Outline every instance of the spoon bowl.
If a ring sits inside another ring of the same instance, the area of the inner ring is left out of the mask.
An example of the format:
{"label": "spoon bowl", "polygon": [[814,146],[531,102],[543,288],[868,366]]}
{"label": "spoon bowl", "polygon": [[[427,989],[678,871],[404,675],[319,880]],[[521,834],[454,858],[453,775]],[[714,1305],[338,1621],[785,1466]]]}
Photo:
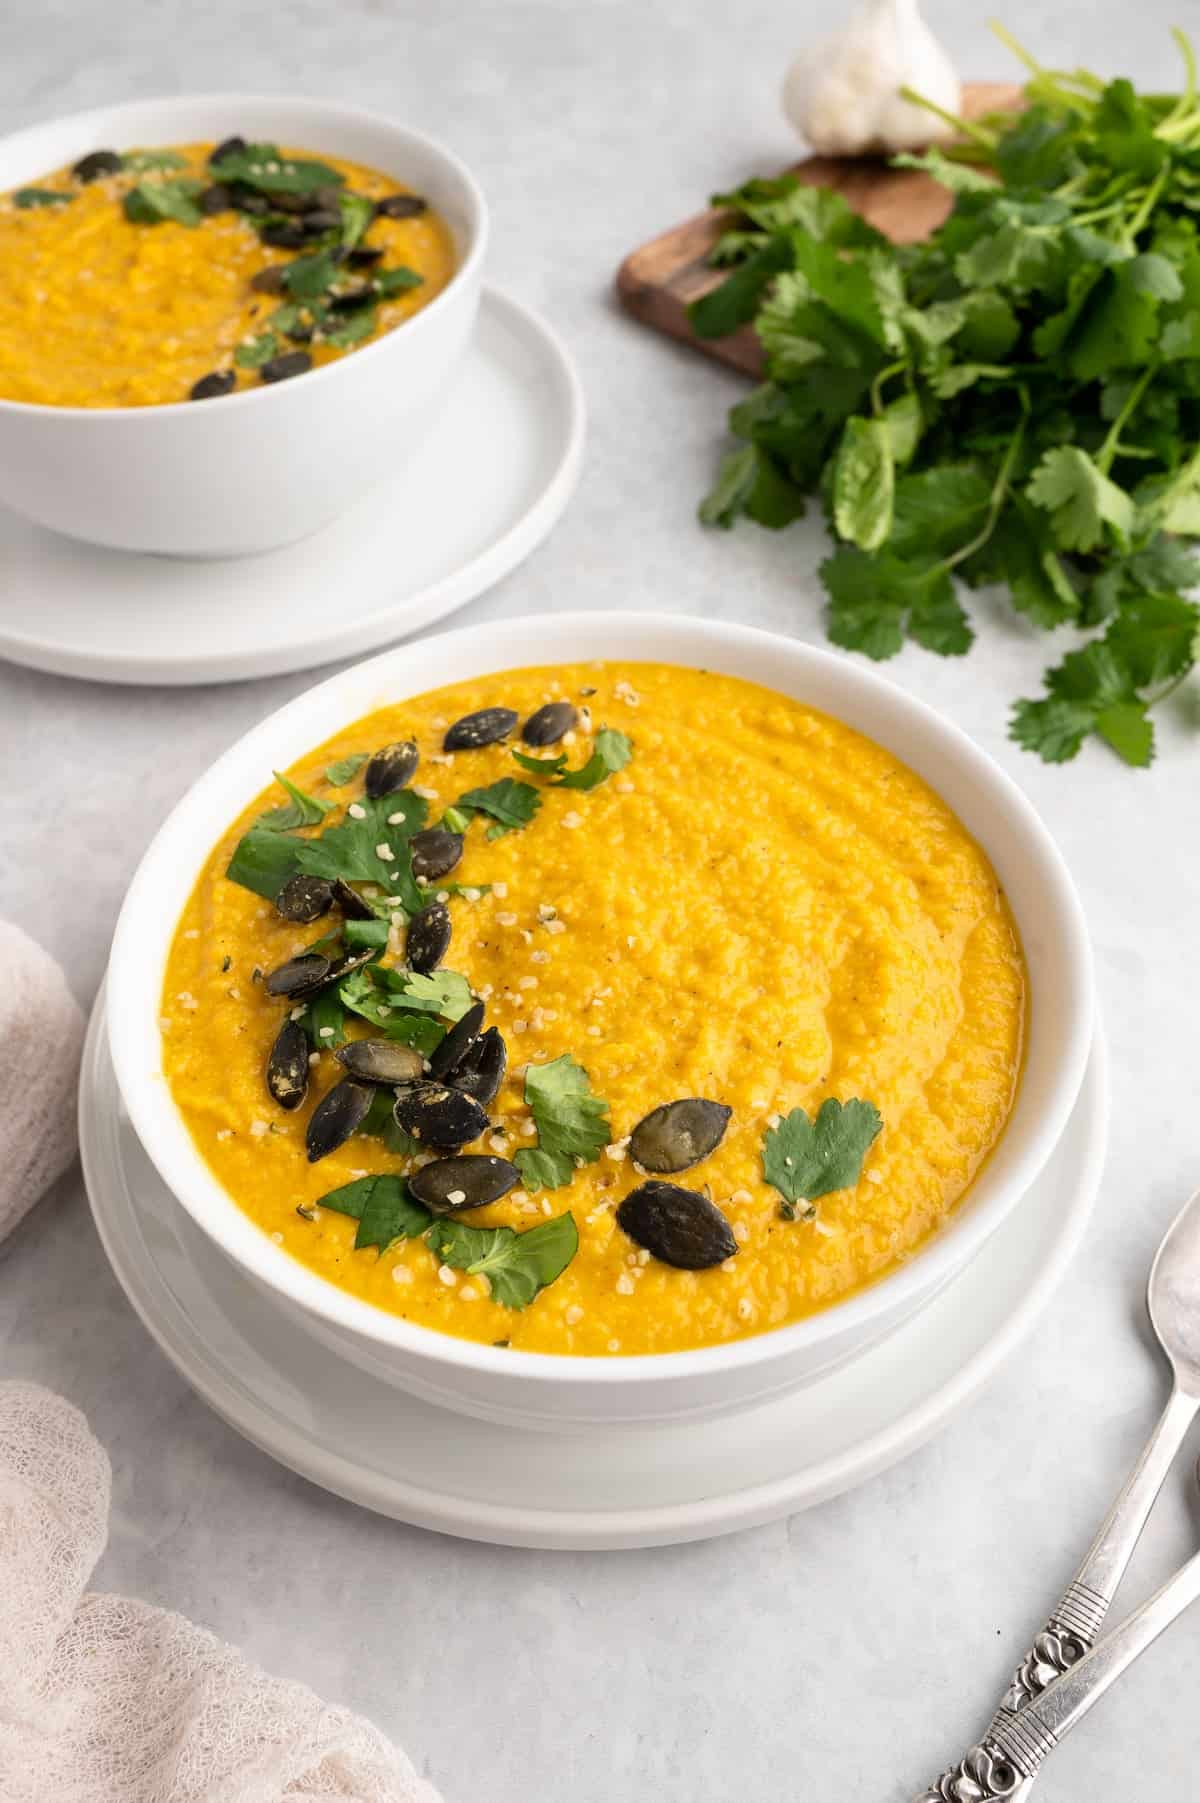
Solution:
{"label": "spoon bowl", "polygon": [[1200,1401],[1200,1190],[1196,1191],[1184,1206],[1165,1235],[1154,1258],[1148,1281],[1147,1304],[1152,1327],[1173,1369],[1177,1388],[1190,1398]]}

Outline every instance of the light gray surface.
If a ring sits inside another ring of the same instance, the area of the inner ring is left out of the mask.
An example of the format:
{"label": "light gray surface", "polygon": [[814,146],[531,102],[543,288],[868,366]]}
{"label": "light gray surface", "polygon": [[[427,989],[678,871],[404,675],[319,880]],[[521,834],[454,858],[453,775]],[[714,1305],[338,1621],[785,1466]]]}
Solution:
{"label": "light gray surface", "polygon": [[[1004,740],[1007,698],[1035,691],[1048,648],[1005,619],[984,620],[984,645],[964,664],[907,652],[890,674],[973,731],[1041,807],[1078,877],[1091,922],[1114,1065],[1113,1147],[1093,1234],[1031,1344],[934,1445],[854,1495],[761,1531],[698,1546],[623,1555],[551,1556],[462,1545],[368,1517],[282,1471],[214,1419],[180,1384],[129,1312],[99,1253],[76,1173],[0,1254],[0,1370],[53,1384],[86,1408],[117,1469],[112,1539],[98,1581],[188,1612],[262,1661],[372,1715],[458,1803],[902,1800],[982,1724],[1011,1661],[1075,1562],[1157,1408],[1164,1378],[1140,1327],[1139,1293],[1153,1245],[1200,1170],[1196,1124],[1200,885],[1195,778],[1196,693],[1182,700],[1158,769],[1131,775],[1097,751],[1067,770],[1047,770]],[[528,0],[393,4],[66,6],[19,0],[6,19],[0,113],[8,127],[109,99],[219,86],[316,93],[387,108],[447,138],[477,169],[495,209],[491,278],[546,312],[576,352],[593,413],[583,485],[562,526],[531,562],[459,621],[558,607],[645,606],[720,614],[820,640],[811,579],[822,541],[815,523],[783,535],[706,536],[693,521],[734,381],[618,317],[607,289],[618,256],[735,176],[780,165],[792,148],[775,110],[775,85],[789,51],[840,7]],[[309,682],[306,676],[187,693],[106,689],[0,668],[0,904],[61,956],[82,1000],[94,995],[122,891],[147,839],[184,786],[238,733]],[[1194,1803],[1200,1620],[1177,1626],[1058,1755],[1043,1782],[1046,1801]],[[1059,59],[1173,84],[1169,0],[1040,6],[1012,0],[1005,21]],[[1191,1547],[1200,1521],[1179,1470],[1135,1570],[1131,1597]],[[1004,75],[1007,60],[965,10],[934,0],[929,12],[966,73]]]}

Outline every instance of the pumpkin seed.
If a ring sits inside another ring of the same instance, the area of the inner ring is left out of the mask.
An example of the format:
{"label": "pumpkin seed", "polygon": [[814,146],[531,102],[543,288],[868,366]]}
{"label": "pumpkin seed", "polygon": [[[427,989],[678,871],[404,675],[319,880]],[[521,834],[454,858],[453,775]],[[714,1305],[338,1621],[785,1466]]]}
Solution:
{"label": "pumpkin seed", "polygon": [[212,372],[197,380],[192,386],[189,392],[189,399],[196,401],[223,396],[231,392],[236,384],[236,374],[231,368]]}
{"label": "pumpkin seed", "polygon": [[87,154],[73,165],[72,175],[85,184],[105,176],[120,172],[123,167],[123,159],[117,152],[107,149],[103,149]]}
{"label": "pumpkin seed", "polygon": [[726,1218],[714,1204],[698,1192],[652,1179],[630,1193],[620,1204],[616,1217],[620,1226],[632,1240],[662,1262],[680,1269],[702,1269],[714,1267],[738,1252],[738,1243]]}
{"label": "pumpkin seed", "polygon": [[409,968],[420,974],[429,974],[441,963],[450,946],[452,930],[448,908],[442,902],[434,902],[425,907],[413,917],[408,929],[406,947],[406,955]]}
{"label": "pumpkin seed", "polygon": [[209,161],[210,165],[218,163],[227,157],[244,153],[248,147],[247,142],[243,136],[234,134],[219,143],[210,154]]}
{"label": "pumpkin seed", "polygon": [[255,217],[261,217],[271,212],[271,203],[266,197],[244,183],[233,182],[229,185],[232,204],[236,210]]}
{"label": "pumpkin seed", "polygon": [[370,906],[345,879],[336,878],[333,885],[334,900],[346,919],[366,920],[375,918],[374,910]]}
{"label": "pumpkin seed", "polygon": [[278,294],[284,290],[284,272],[287,267],[286,263],[273,263],[258,271],[250,280],[250,288],[259,293]]}
{"label": "pumpkin seed", "polygon": [[499,741],[508,736],[517,724],[519,716],[514,710],[502,707],[492,707],[479,710],[460,719],[447,730],[442,744],[445,751],[479,748]]}
{"label": "pumpkin seed", "polygon": [[418,216],[426,210],[428,204],[423,198],[415,195],[398,193],[381,198],[375,204],[375,216],[400,219]]}
{"label": "pumpkin seed", "polygon": [[444,1214],[486,1206],[498,1200],[517,1184],[521,1175],[515,1166],[503,1158],[478,1154],[458,1154],[431,1162],[412,1172],[408,1178],[409,1188],[419,1202],[435,1214]]}
{"label": "pumpkin seed", "polygon": [[309,1044],[307,1035],[300,1023],[289,1019],[284,1024],[275,1040],[267,1063],[266,1082],[269,1093],[278,1105],[289,1111],[298,1107],[304,1101],[309,1081]]}
{"label": "pumpkin seed", "polygon": [[395,1120],[402,1129],[428,1145],[453,1150],[479,1137],[490,1124],[482,1107],[470,1097],[453,1088],[430,1081],[419,1081],[398,1089],[394,1111]]}
{"label": "pumpkin seed", "polygon": [[196,198],[196,203],[202,213],[207,216],[215,216],[232,208],[232,197],[229,187],[222,183],[214,183],[202,191]]}
{"label": "pumpkin seed", "polygon": [[365,793],[368,799],[376,800],[406,787],[416,770],[419,762],[418,746],[412,741],[389,744],[373,755],[367,765],[364,779]]}
{"label": "pumpkin seed", "polygon": [[301,924],[312,923],[330,910],[334,899],[334,886],[328,879],[300,873],[293,876],[283,885],[275,899],[276,910],[284,919]]}
{"label": "pumpkin seed", "polygon": [[506,1045],[497,1027],[492,1027],[477,1039],[456,1068],[451,1079],[452,1085],[473,1098],[484,1107],[490,1104],[498,1092],[504,1077],[507,1061]]}
{"label": "pumpkin seed", "polygon": [[629,1150],[636,1163],[651,1172],[673,1174],[693,1166],[709,1155],[721,1141],[732,1113],[730,1107],[702,1098],[684,1098],[656,1108],[644,1117],[632,1131]]}
{"label": "pumpkin seed", "polygon": [[340,227],[341,221],[340,211],[323,208],[313,208],[304,213],[301,222],[306,235],[311,238]]}
{"label": "pumpkin seed", "polygon": [[330,1089],[317,1106],[309,1120],[305,1142],[308,1161],[313,1164],[343,1145],[358,1129],[369,1111],[375,1091],[368,1085],[346,1078]]}
{"label": "pumpkin seed", "polygon": [[345,948],[332,960],[328,980],[332,982],[340,979],[359,967],[375,960],[379,955],[378,948],[369,946]]}
{"label": "pumpkin seed", "polygon": [[578,716],[575,707],[568,701],[563,700],[545,704],[527,719],[522,729],[522,738],[526,744],[536,747],[543,747],[558,743],[576,724]]}
{"label": "pumpkin seed", "polygon": [[260,373],[262,381],[269,384],[284,380],[308,371],[312,365],[311,356],[306,351],[296,350],[283,353],[270,359],[261,366]]}
{"label": "pumpkin seed", "polygon": [[360,244],[349,251],[347,261],[351,267],[371,267],[381,260],[384,253],[381,247],[364,245]]}
{"label": "pumpkin seed", "polygon": [[458,864],[463,854],[464,836],[442,827],[432,827],[416,833],[410,841],[413,875],[428,880],[435,880],[448,874]]}
{"label": "pumpkin seed", "polygon": [[270,995],[299,999],[314,993],[329,980],[333,970],[332,960],[320,953],[305,953],[291,959],[267,974],[265,981],[265,989]]}
{"label": "pumpkin seed", "polygon": [[390,1040],[365,1038],[349,1041],[335,1053],[336,1058],[353,1077],[370,1083],[392,1086],[410,1083],[424,1074],[425,1061],[422,1055],[411,1047]]}
{"label": "pumpkin seed", "polygon": [[430,1055],[429,1064],[430,1077],[438,1081],[453,1082],[454,1073],[473,1048],[478,1038],[485,1011],[483,1002],[477,1002],[464,1014]]}

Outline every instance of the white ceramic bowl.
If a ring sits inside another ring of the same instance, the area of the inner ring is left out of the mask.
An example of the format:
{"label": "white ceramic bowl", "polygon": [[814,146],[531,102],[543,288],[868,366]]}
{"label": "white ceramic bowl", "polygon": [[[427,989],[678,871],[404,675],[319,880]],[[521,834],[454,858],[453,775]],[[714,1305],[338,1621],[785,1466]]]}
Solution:
{"label": "white ceramic bowl", "polygon": [[[167,1185],[209,1237],[282,1308],[358,1364],[427,1400],[491,1419],[548,1427],[682,1419],[742,1407],[808,1380],[871,1343],[918,1309],[983,1246],[1044,1165],[1066,1123],[1081,1083],[1092,1037],[1092,975],[1088,938],[1077,895],[1054,843],[1019,789],[964,734],[859,662],[755,630],[684,617],[581,614],[502,620],[402,646],[323,681],[248,733],[197,782],[158,831],[129,888],[115,934],[108,977],[109,1039],[119,1087],[138,1135]],[[283,1252],[232,1201],[200,1157],[165,1085],[158,1023],[165,962],[177,921],[210,848],[261,787],[270,768],[284,768],[345,724],[384,705],[442,684],[515,667],[594,658],[669,662],[742,676],[827,711],[884,745],[935,786],[989,853],[1015,912],[1028,961],[1032,1002],[1025,1073],[1009,1127],[963,1205],[928,1246],[874,1286],[809,1319],[721,1347],[663,1355],[588,1359],[541,1355],[469,1343],[392,1317],[334,1287]]]}
{"label": "white ceramic bowl", "polygon": [[142,101],[103,108],[26,129],[0,141],[0,192],[31,181],[95,148],[128,148],[222,138],[236,132],[369,164],[426,196],[452,230],[459,262],[448,287],[398,329],[301,377],[202,403],[184,401],[151,407],[91,409],[34,405],[0,399],[0,501],[46,526],[74,537],[125,550],[204,556],[257,553],[303,537],[331,521],[396,462],[415,453],[466,348],[477,309],[487,237],[487,213],[481,192],[466,168],[436,142],[381,116],[322,101],[246,95],[215,95]]}

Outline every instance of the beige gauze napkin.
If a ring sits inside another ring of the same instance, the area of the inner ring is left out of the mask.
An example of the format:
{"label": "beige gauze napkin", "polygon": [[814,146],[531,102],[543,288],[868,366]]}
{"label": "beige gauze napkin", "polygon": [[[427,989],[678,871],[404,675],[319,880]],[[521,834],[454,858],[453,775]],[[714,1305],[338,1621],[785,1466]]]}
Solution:
{"label": "beige gauze napkin", "polygon": [[75,1106],[84,1027],[83,1017],[55,960],[18,927],[0,920],[0,1241],[13,1229],[36,1200],[70,1165],[76,1150]]}
{"label": "beige gauze napkin", "polygon": [[176,1614],[123,1597],[86,1592],[85,1585],[106,1542],[111,1483],[110,1463],[78,1409],[36,1384],[0,1382],[0,1796],[4,1803],[275,1803],[279,1800],[340,1799],[361,1803],[439,1803],[438,1794],[373,1727],[344,1709],[325,1705],[305,1685],[270,1678],[235,1650]]}

